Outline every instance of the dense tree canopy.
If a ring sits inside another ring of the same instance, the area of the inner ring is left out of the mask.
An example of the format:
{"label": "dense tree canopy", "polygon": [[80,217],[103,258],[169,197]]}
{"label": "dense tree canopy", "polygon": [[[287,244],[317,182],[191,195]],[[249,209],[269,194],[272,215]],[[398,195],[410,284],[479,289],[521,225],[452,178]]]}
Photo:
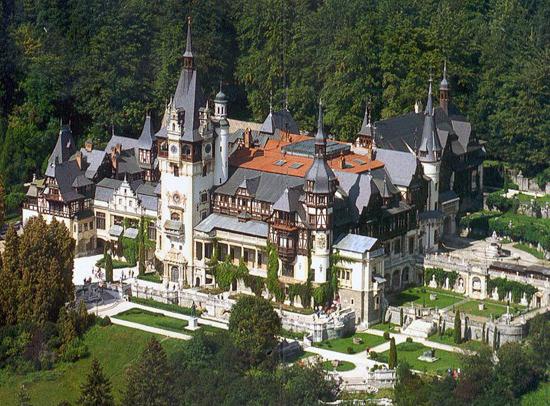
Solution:
{"label": "dense tree canopy", "polygon": [[230,99],[230,114],[237,118],[263,120],[271,99],[275,109],[287,104],[304,130],[314,129],[315,107],[319,97],[325,102],[327,127],[338,139],[352,139],[359,127],[367,98],[373,98],[374,118],[386,118],[412,110],[414,102],[425,98],[428,75],[440,76],[444,58],[448,61],[452,99],[472,120],[478,137],[487,141],[488,156],[503,159],[533,175],[547,168],[550,151],[549,64],[550,2],[526,0],[406,1],[380,0],[210,0],[196,1],[156,0],[111,0],[31,1],[13,0],[0,3],[0,174],[4,177],[10,210],[22,199],[21,183],[42,172],[45,160],[54,143],[60,120],[69,121],[79,142],[91,136],[98,142],[106,142],[113,125],[117,134],[137,135],[147,109],[158,119],[176,84],[185,39],[186,15],[193,16],[193,46],[206,95],[213,96],[222,80]]}

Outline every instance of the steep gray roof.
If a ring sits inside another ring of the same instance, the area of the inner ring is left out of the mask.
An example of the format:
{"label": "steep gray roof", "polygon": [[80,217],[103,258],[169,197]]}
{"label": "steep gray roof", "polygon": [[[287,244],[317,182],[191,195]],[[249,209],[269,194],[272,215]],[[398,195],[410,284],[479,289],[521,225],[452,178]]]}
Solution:
{"label": "steep gray roof", "polygon": [[287,109],[280,110],[282,111],[274,112],[270,111],[260,128],[260,132],[269,134],[274,136],[277,130],[284,130],[294,134],[299,134],[299,128],[293,118],[291,114]]}
{"label": "steep gray roof", "polygon": [[303,185],[304,179],[288,175],[263,172],[255,170],[242,168],[238,168],[229,178],[227,182],[217,188],[216,193],[227,195],[234,196],[237,190],[242,184],[245,178],[250,179],[258,178],[258,182],[255,193],[255,199],[266,202],[275,203],[283,193],[287,186],[290,188]]}
{"label": "steep gray roof", "polygon": [[359,253],[364,253],[371,250],[374,247],[378,240],[375,238],[360,235],[356,234],[347,234],[337,242],[334,246],[335,249]]}
{"label": "steep gray roof", "polygon": [[[67,126],[63,126],[60,131],[57,139],[56,144],[48,160],[48,169],[54,162],[60,163],[68,161],[72,155],[77,151],[76,146],[70,128]],[[49,176],[53,176],[53,172],[50,172],[50,174],[46,173]]]}
{"label": "steep gray roof", "polygon": [[268,234],[268,224],[264,222],[255,220],[241,221],[234,216],[225,215],[216,213],[212,213],[198,224],[195,228],[196,231],[207,233],[217,229],[248,235],[264,238],[267,238]]}
{"label": "steep gray roof", "polygon": [[326,135],[324,131],[323,118],[323,112],[321,103],[319,103],[318,124],[314,143],[316,150],[318,146],[324,147],[325,153],[316,153],[312,164],[306,173],[305,178],[307,182],[313,182],[313,187],[312,192],[322,194],[331,193],[337,179],[333,171],[329,166],[326,160]]}
{"label": "steep gray roof", "polygon": [[[137,180],[130,183],[131,189],[135,191],[142,207],[155,212],[158,210],[158,197],[155,191],[158,185],[157,183],[151,182],[145,182],[141,180]],[[123,181],[118,179],[104,178],[96,185],[95,194],[95,199],[98,200],[108,202],[110,201],[115,191],[119,188]]]}
{"label": "steep gray roof", "polygon": [[80,151],[85,159],[88,166],[87,165],[86,171],[86,175],[89,179],[93,179],[104,160],[106,155],[106,151],[98,150],[94,149],[88,152],[85,148],[81,148]]}
{"label": "steep gray roof", "polygon": [[138,143],[138,139],[127,137],[120,136],[116,135],[112,135],[105,149],[106,154],[107,153],[111,152],[112,148],[116,146],[117,144],[121,144],[123,150],[133,149],[137,147]]}
{"label": "steep gray roof", "polygon": [[74,184],[76,178],[84,175],[84,171],[80,170],[79,166],[75,160],[70,160],[53,166],[53,169],[55,178],[61,195],[64,201],[68,202],[76,200],[85,197],[76,191]]}
{"label": "steep gray roof", "polygon": [[301,189],[295,188],[286,188],[283,193],[280,197],[273,205],[273,209],[285,212],[297,212],[301,211],[302,206],[299,200],[300,196],[302,192]]}
{"label": "steep gray roof", "polygon": [[404,152],[387,149],[378,148],[376,151],[376,159],[384,163],[385,167],[392,182],[395,185],[408,187],[410,185],[412,178],[416,172],[418,163],[415,155],[410,152]]}
{"label": "steep gray roof", "polygon": [[149,114],[146,117],[142,130],[140,137],[138,138],[137,145],[138,148],[146,150],[151,150],[155,137],[153,131],[151,118]]}
{"label": "steep gray roof", "polygon": [[181,139],[185,141],[192,142],[197,141],[202,139],[198,132],[199,124],[199,117],[198,115],[200,107],[204,105],[204,97],[199,85],[197,75],[197,71],[193,69],[185,69],[184,67],[181,71],[173,101],[173,107],[180,111],[185,111],[185,119]]}
{"label": "steep gray roof", "polygon": [[358,134],[361,135],[367,136],[374,137],[374,131],[371,120],[371,112],[370,101],[366,106],[363,121],[361,127],[361,128]]}
{"label": "steep gray roof", "polygon": [[420,159],[423,161],[432,162],[437,160],[442,149],[435,121],[432,97],[432,84],[430,79],[430,82],[428,96],[425,113],[420,145],[418,149],[420,154]]}

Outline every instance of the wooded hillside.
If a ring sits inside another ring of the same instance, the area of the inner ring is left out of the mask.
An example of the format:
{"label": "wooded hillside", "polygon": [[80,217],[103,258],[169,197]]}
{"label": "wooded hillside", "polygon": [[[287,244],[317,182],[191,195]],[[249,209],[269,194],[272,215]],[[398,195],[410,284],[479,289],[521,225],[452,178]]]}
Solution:
{"label": "wooded hillside", "polygon": [[489,157],[503,159],[532,176],[547,167],[550,155],[550,73],[550,0],[410,0],[397,2],[392,0],[184,0],[2,0],[0,34],[0,170],[8,190],[8,210],[16,206],[22,195],[22,183],[41,171],[55,141],[61,119],[70,123],[79,143],[92,136],[96,142],[107,141],[113,125],[118,135],[137,135],[147,109],[158,119],[176,84],[185,39],[186,15],[193,17],[193,47],[205,92],[213,97],[221,80],[230,99],[230,116],[260,121],[267,115],[271,92],[275,109],[283,106],[288,86],[288,106],[303,129],[313,130],[318,97],[325,101],[327,128],[340,139],[352,139],[359,129],[367,97],[374,101],[374,118],[386,118],[412,110],[415,100],[424,100],[430,71],[438,85],[445,57],[448,61],[452,99],[472,120],[478,137],[487,141]]}

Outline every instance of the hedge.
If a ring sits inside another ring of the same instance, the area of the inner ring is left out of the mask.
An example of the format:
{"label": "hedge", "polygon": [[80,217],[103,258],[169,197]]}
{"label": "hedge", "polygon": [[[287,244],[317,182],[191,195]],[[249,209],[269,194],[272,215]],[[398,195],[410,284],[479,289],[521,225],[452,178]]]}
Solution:
{"label": "hedge", "polygon": [[435,276],[435,280],[438,287],[444,287],[446,278],[450,279],[449,280],[449,287],[452,289],[459,275],[456,271],[447,271],[441,268],[425,268],[425,275],[424,280],[426,285],[428,285],[432,279],[433,276]]}
{"label": "hedge", "polygon": [[506,278],[496,278],[488,280],[488,289],[491,293],[496,287],[498,290],[498,295],[501,302],[511,291],[513,303],[519,303],[524,293],[525,293],[527,301],[530,302],[533,296],[538,290],[531,285],[505,279]]}

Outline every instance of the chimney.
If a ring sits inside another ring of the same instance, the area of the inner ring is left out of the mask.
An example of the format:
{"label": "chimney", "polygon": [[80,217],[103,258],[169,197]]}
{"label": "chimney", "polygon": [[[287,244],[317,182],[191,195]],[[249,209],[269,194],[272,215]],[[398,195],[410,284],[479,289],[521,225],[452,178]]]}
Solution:
{"label": "chimney", "polygon": [[82,169],[82,157],[83,159],[82,153],[83,152],[79,151],[75,154],[75,159],[79,168]]}
{"label": "chimney", "polygon": [[93,143],[91,139],[87,139],[85,143],[85,149],[87,152],[91,152],[93,149]]}
{"label": "chimney", "polygon": [[344,153],[342,153],[339,158],[338,162],[338,166],[340,169],[344,169],[346,166],[345,158],[343,154]]}
{"label": "chimney", "polygon": [[245,148],[251,148],[252,146],[252,134],[250,129],[248,127],[245,131],[243,136],[244,140],[244,144]]}

